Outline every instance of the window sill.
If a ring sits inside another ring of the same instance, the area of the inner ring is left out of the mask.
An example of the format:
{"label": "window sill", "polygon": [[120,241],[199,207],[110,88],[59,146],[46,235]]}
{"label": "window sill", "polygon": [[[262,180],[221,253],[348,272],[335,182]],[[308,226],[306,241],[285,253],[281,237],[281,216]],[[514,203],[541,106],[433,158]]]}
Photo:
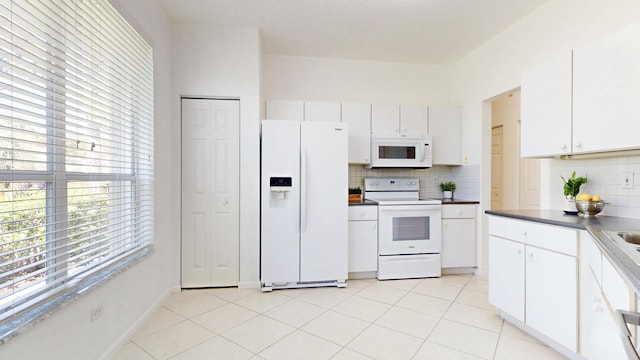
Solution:
{"label": "window sill", "polygon": [[76,284],[57,295],[51,298],[51,300],[28,309],[0,323],[0,345],[7,343],[9,340],[33,327],[40,321],[45,319],[53,314],[63,307],[86,295],[103,284],[139,262],[154,252],[152,245],[149,245],[99,272],[94,274],[87,279],[82,280]]}

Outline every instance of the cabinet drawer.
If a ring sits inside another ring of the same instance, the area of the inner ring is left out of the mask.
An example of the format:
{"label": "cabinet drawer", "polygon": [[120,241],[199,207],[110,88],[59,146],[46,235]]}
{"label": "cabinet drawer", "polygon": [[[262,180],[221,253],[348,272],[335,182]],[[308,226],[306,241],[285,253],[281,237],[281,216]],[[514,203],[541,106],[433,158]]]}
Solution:
{"label": "cabinet drawer", "polygon": [[502,217],[489,216],[489,234],[508,239],[573,256],[577,256],[577,231],[573,229],[521,220],[515,220]]}
{"label": "cabinet drawer", "polygon": [[357,205],[353,206],[349,206],[348,211],[348,221],[369,220],[377,220],[378,215],[377,206],[367,205]]}
{"label": "cabinet drawer", "polygon": [[463,218],[472,219],[476,217],[476,205],[442,205],[442,218]]}

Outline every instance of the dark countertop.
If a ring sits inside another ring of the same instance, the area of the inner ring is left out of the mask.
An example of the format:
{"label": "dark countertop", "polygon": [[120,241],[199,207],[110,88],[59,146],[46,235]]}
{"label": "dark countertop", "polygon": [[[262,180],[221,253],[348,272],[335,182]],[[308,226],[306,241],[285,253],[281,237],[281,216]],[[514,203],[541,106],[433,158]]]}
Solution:
{"label": "dark countertop", "polygon": [[479,204],[479,201],[469,200],[459,199],[453,198],[455,199],[447,199],[441,198],[442,206],[443,205],[452,204]]}
{"label": "dark countertop", "polygon": [[378,202],[372,200],[364,199],[358,202],[349,202],[349,206],[353,206],[368,205],[378,205]]}
{"label": "dark countertop", "polygon": [[590,234],[601,251],[639,296],[640,294],[640,265],[636,264],[604,231],[640,231],[640,220],[636,219],[625,218],[609,216],[599,216],[586,218],[578,215],[568,215],[561,211],[549,210],[504,210],[498,211],[486,210],[486,214],[536,222],[585,230]]}

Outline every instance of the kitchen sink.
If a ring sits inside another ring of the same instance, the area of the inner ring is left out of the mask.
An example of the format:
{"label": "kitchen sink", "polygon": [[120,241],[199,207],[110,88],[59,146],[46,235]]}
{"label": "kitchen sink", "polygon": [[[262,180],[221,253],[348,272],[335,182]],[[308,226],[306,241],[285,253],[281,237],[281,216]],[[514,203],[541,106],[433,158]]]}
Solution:
{"label": "kitchen sink", "polygon": [[619,232],[618,235],[628,243],[640,245],[640,232]]}
{"label": "kitchen sink", "polygon": [[625,253],[626,253],[629,258],[637,264],[640,265],[640,232],[622,231],[603,231],[604,234],[613,241],[613,243]]}

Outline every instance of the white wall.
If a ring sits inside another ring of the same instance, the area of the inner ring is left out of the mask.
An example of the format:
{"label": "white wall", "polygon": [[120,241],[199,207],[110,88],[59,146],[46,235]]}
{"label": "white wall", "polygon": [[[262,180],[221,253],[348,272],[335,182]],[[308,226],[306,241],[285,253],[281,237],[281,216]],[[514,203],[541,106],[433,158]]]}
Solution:
{"label": "white wall", "polygon": [[[91,292],[74,301],[0,347],[0,359],[97,359],[118,348],[125,341],[138,320],[142,319],[173,286],[177,286],[176,266],[172,246],[179,225],[175,203],[176,196],[165,196],[173,193],[176,186],[172,176],[173,170],[171,159],[174,149],[172,138],[172,126],[170,96],[169,26],[166,17],[154,0],[111,0],[111,2],[151,45],[154,51],[155,139],[156,145],[154,157],[155,175],[155,252],[148,257]],[[90,321],[90,311],[98,306],[102,306],[103,316],[93,322]]]}
{"label": "white wall", "polygon": [[[239,286],[259,286],[259,191],[260,143],[259,132],[260,46],[259,31],[254,28],[240,28],[218,27],[206,24],[174,23],[172,33],[173,88],[170,102],[173,107],[172,116],[175,129],[172,140],[176,144],[180,144],[180,96],[196,96],[240,98],[240,282]],[[175,169],[180,169],[179,145],[176,145],[176,155],[173,160]],[[180,247],[179,236],[175,239],[175,261],[179,261]]]}
{"label": "white wall", "polygon": [[[600,35],[630,22],[640,20],[640,0],[555,0],[547,2],[535,11],[507,29],[454,64],[451,69],[451,84],[452,102],[463,106],[463,153],[470,153],[470,164],[481,164],[480,185],[480,198],[483,211],[489,207],[490,201],[490,128],[491,110],[487,100],[516,88],[520,86],[520,75],[523,70],[546,59],[557,55]],[[481,271],[486,271],[486,218],[481,224]],[[548,184],[542,183],[541,194],[548,193]],[[541,199],[541,204],[549,203],[547,199]]]}
{"label": "white wall", "polygon": [[450,105],[448,88],[449,80],[448,66],[428,65],[321,58],[265,55],[262,62],[263,70],[262,98],[268,100],[303,100],[355,102],[409,105]]}

